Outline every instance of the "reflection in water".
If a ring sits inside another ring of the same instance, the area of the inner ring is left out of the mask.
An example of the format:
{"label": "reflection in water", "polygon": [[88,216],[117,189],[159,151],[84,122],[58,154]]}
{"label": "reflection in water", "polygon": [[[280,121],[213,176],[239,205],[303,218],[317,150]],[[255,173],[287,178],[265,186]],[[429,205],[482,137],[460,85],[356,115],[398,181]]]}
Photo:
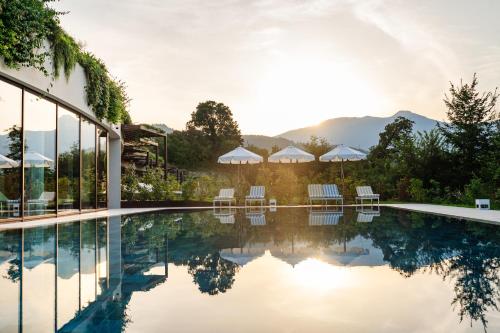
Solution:
{"label": "reflection in water", "polygon": [[[117,220],[86,221],[41,228],[0,232],[0,289],[9,291],[0,302],[0,332],[19,332],[18,322],[23,324],[23,332],[34,328],[65,332],[118,332],[132,330],[132,325],[147,315],[130,304],[140,304],[139,308],[154,307],[157,302],[163,301],[167,290],[183,290],[179,277],[165,284],[169,276],[169,263],[177,275],[182,268],[199,294],[221,302],[229,296],[244,292],[242,284],[256,278],[249,272],[256,269],[260,276],[276,276],[283,265],[291,268],[291,281],[277,281],[283,285],[290,284],[285,294],[278,295],[283,300],[302,289],[325,295],[333,289],[340,290],[356,280],[379,281],[377,274],[395,272],[398,284],[386,287],[385,294],[411,293],[413,289],[404,286],[423,278],[424,287],[435,293],[451,286],[452,298],[444,300],[449,311],[456,311],[455,320],[473,323],[472,329],[500,326],[497,309],[499,298],[500,228],[475,222],[461,222],[440,217],[387,209],[382,211],[355,211],[347,208],[343,212],[319,211],[287,208],[276,212],[235,210],[220,212],[207,211],[188,213],[155,213],[125,216]],[[369,283],[355,287],[370,293],[380,293]],[[253,300],[247,297],[243,300],[237,297],[233,307],[242,307]],[[180,299],[169,299],[176,304],[184,299],[194,299],[195,295],[183,293]],[[266,265],[271,258],[281,261],[281,265],[274,264],[258,270],[259,265]],[[432,284],[432,276],[438,275],[443,281],[438,288]],[[205,310],[216,315],[217,309],[207,303]],[[155,302],[145,301],[146,295],[158,295]],[[391,307],[386,299],[379,299],[380,305]],[[169,317],[169,323],[176,331],[175,318]],[[365,267],[378,267],[383,270],[357,270]],[[234,332],[229,324],[221,328]],[[442,318],[430,318],[431,322],[439,322]],[[400,306],[410,300],[399,299]],[[324,297],[320,302],[335,302]],[[358,303],[361,299],[354,298],[349,302]],[[267,286],[253,284],[253,289]],[[428,304],[442,304],[441,299]],[[469,326],[464,324],[461,329],[466,330]],[[204,304],[208,298],[198,300]],[[57,285],[54,279],[57,268]],[[381,326],[372,329],[379,332]],[[417,313],[422,309],[411,309]]]}

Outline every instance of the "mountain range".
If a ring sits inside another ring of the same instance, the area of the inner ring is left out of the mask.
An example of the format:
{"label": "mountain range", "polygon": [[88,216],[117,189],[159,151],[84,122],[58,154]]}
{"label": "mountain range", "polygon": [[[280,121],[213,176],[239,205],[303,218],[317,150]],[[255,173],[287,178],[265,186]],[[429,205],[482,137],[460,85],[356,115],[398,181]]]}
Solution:
{"label": "mountain range", "polygon": [[375,117],[371,116],[357,117],[342,117],[329,119],[322,122],[318,125],[290,130],[274,137],[255,135],[243,135],[246,145],[251,144],[263,148],[270,149],[274,144],[281,148],[294,142],[301,143],[309,141],[311,136],[315,136],[324,138],[332,144],[345,144],[352,147],[360,148],[365,150],[378,143],[379,133],[383,131],[385,126],[393,121],[398,117],[404,117],[414,122],[414,132],[421,131],[428,131],[436,127],[439,121],[408,111],[400,111],[389,117]]}

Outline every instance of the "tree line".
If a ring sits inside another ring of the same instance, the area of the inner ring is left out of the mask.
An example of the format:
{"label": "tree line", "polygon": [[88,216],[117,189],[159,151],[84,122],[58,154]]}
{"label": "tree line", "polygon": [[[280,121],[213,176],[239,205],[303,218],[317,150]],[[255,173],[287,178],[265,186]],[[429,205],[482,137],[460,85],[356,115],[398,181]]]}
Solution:
{"label": "tree line", "polygon": [[[464,204],[471,205],[475,197],[491,198],[496,206],[500,202],[500,121],[496,107],[499,94],[496,90],[482,93],[478,89],[478,79],[475,74],[470,83],[450,84],[449,92],[444,96],[444,104],[447,110],[448,123],[438,123],[434,130],[414,133],[412,120],[399,116],[379,134],[378,144],[370,148],[367,159],[363,161],[346,163],[345,196],[352,199],[355,185],[369,184],[387,200]],[[217,157],[242,144],[244,139],[229,107],[221,103],[209,101],[199,104],[183,131],[175,131],[169,135],[168,154],[169,163],[178,167],[213,177],[217,183],[221,184],[220,178],[225,179],[227,184],[244,189],[251,184],[266,185],[271,194],[281,199],[283,203],[301,202],[305,197],[307,184],[315,182],[340,184],[340,173],[338,164],[313,162],[302,165],[273,165],[265,163],[255,166],[243,166],[240,181],[236,184],[236,167],[216,164]],[[323,138],[311,137],[310,141],[299,145],[318,157],[334,147]],[[249,145],[248,149],[266,157],[277,149],[270,151]]]}

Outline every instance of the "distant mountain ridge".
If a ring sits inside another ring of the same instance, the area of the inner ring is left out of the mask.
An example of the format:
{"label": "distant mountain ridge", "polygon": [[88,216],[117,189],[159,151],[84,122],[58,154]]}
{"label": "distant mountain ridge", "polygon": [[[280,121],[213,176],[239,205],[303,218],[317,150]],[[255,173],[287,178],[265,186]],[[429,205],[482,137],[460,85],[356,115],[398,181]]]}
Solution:
{"label": "distant mountain ridge", "polygon": [[273,137],[262,135],[242,135],[244,142],[244,146],[248,146],[251,145],[266,149],[271,151],[272,147],[276,146],[281,149],[294,144],[294,142],[290,140],[284,138],[278,137]]}
{"label": "distant mountain ridge", "polygon": [[375,117],[371,116],[359,117],[343,117],[326,120],[318,125],[291,130],[275,136],[275,138],[284,138],[296,142],[308,142],[311,136],[323,137],[332,144],[345,144],[352,147],[358,147],[363,149],[367,149],[378,143],[379,133],[383,131],[385,126],[401,116],[414,121],[414,131],[428,131],[436,127],[439,121],[408,111],[400,111],[389,117]]}

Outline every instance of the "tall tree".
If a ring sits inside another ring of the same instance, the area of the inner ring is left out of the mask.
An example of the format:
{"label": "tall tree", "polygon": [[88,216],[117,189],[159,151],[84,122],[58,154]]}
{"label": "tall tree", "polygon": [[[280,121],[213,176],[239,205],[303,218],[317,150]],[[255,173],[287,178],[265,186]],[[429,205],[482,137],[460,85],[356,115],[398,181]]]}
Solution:
{"label": "tall tree", "polygon": [[237,122],[233,119],[233,115],[229,107],[222,103],[218,103],[214,101],[207,101],[198,104],[195,111],[191,114],[191,119],[187,124],[187,130],[197,130],[207,137],[215,150],[219,150],[223,146],[228,143],[230,143],[235,146],[241,145],[243,141],[239,127]]}
{"label": "tall tree", "polygon": [[447,115],[450,123],[439,124],[439,129],[449,147],[456,170],[455,174],[456,176],[457,185],[462,185],[468,183],[475,173],[479,173],[489,155],[494,153],[494,138],[498,130],[497,125],[499,117],[495,107],[499,95],[496,89],[493,91],[480,93],[478,90],[478,79],[475,73],[470,84],[464,84],[461,80],[459,87],[450,82],[449,94],[446,94],[444,101],[447,108]]}

